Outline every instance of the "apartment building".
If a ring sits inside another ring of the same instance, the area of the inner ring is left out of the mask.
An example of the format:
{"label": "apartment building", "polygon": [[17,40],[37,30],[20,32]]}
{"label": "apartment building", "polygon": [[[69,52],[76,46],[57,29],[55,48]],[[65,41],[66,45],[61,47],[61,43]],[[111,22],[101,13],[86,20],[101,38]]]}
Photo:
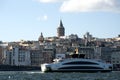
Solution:
{"label": "apartment building", "polygon": [[25,47],[21,46],[11,46],[9,50],[7,51],[6,56],[6,64],[19,66],[22,65],[27,66],[31,65],[30,54],[30,50]]}
{"label": "apartment building", "polygon": [[120,50],[116,51],[118,50],[114,51],[113,50],[111,57],[111,62],[113,65],[115,70],[120,70]]}
{"label": "apartment building", "polygon": [[43,55],[42,50],[30,50],[30,56],[31,62],[31,66],[39,66],[44,63],[44,59]]}

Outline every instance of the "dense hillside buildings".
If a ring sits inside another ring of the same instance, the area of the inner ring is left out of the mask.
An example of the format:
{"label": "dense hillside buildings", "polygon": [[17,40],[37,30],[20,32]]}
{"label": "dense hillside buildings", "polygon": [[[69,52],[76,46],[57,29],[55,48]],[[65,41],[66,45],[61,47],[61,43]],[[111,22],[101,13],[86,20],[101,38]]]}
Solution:
{"label": "dense hillside buildings", "polygon": [[28,66],[39,66],[43,63],[49,63],[53,62],[53,59],[58,58],[72,58],[70,57],[74,55],[72,54],[86,55],[83,57],[90,59],[95,59],[99,60],[101,59],[106,62],[108,62],[114,64],[114,68],[117,70],[120,69],[120,57],[119,59],[120,53],[120,36],[119,36],[115,38],[98,38],[94,37],[88,32],[83,35],[83,38],[79,38],[77,34],[73,34],[66,36],[65,35],[65,29],[63,25],[62,20],[60,20],[60,23],[58,28],[57,29],[57,36],[51,37],[44,37],[42,32],[36,41],[24,41],[24,40],[17,42],[12,42],[6,43],[6,44],[1,42],[0,45],[0,64],[14,65],[21,66],[21,65]]}

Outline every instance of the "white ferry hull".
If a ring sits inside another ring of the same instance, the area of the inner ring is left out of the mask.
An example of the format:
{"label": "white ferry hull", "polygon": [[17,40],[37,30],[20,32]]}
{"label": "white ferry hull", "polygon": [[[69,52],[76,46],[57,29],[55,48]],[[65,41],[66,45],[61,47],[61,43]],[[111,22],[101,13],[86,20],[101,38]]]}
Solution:
{"label": "white ferry hull", "polygon": [[69,70],[67,69],[62,70],[60,69],[55,70],[57,69],[52,69],[49,67],[45,68],[47,69],[41,69],[43,73],[44,72],[111,72],[113,70],[109,69],[105,69],[107,70],[101,69],[97,70],[99,69],[90,69],[86,70],[88,69],[82,69],[84,70],[80,69],[70,69]]}
{"label": "white ferry hull", "polygon": [[[79,60],[80,59],[76,60],[73,61],[73,59],[71,62],[70,62],[70,61],[67,62],[68,61],[55,63],[47,64],[42,64],[41,67],[42,72],[108,72],[112,71],[112,67],[111,66],[104,63],[96,62],[97,63],[93,63],[91,62],[93,61],[89,62],[88,60],[85,60],[86,64],[85,62],[84,64],[84,62],[82,59],[83,63],[80,64],[76,63],[78,64],[74,63],[73,62],[74,62],[77,61],[78,63]],[[75,64],[73,65],[69,64],[67,64],[72,62],[73,63],[71,64]],[[87,65],[86,62],[87,63],[88,63]],[[89,63],[91,63],[90,65]],[[96,65],[97,64],[99,65]]]}

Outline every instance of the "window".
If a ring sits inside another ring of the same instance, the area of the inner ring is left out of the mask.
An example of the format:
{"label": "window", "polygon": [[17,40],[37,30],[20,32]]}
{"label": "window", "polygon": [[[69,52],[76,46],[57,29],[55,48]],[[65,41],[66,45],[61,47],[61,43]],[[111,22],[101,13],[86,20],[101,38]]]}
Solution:
{"label": "window", "polygon": [[24,51],[20,51],[18,57],[18,61],[20,62],[24,62],[25,60],[25,52]]}
{"label": "window", "polygon": [[13,48],[13,56],[15,56],[15,48]]}
{"label": "window", "polygon": [[112,61],[112,63],[115,63],[115,61]]}
{"label": "window", "polygon": [[114,57],[111,59],[116,59]]}
{"label": "window", "polygon": [[119,63],[119,61],[116,62]]}
{"label": "window", "polygon": [[58,69],[104,69],[99,67],[86,66],[69,66],[67,67],[62,67]]}
{"label": "window", "polygon": [[13,65],[15,65],[15,60],[13,58]]}
{"label": "window", "polygon": [[75,62],[70,62],[62,64],[64,65],[80,65],[78,64],[87,65],[94,64],[99,65],[96,63],[83,61],[77,61]]}

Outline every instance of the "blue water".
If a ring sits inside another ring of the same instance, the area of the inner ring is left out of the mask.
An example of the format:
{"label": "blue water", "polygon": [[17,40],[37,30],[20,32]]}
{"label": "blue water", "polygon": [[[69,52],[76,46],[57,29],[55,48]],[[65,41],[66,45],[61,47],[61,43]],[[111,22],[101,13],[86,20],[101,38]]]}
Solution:
{"label": "blue water", "polygon": [[79,72],[75,73],[77,72],[65,73],[55,73],[57,72],[53,73],[43,73],[39,71],[34,72],[30,71],[1,71],[0,74],[0,80],[120,80],[120,72],[115,72],[101,73],[81,73]]}

